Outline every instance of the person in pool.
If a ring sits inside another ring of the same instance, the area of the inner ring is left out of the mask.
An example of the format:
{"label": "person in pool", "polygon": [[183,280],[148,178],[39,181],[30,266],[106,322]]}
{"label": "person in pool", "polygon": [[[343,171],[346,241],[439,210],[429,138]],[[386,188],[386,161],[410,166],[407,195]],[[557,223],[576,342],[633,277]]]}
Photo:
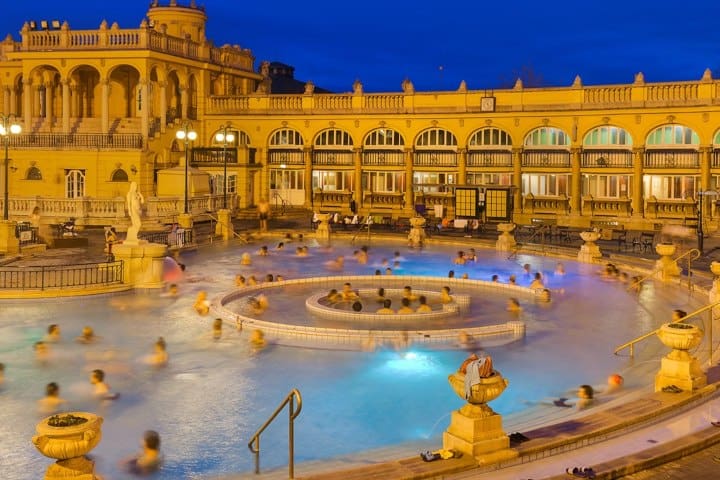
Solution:
{"label": "person in pool", "polygon": [[100,369],[96,369],[91,372],[90,378],[90,382],[93,386],[93,393],[96,398],[103,400],[113,400],[118,398],[119,394],[111,392],[110,388],[105,382],[105,372]]}
{"label": "person in pool", "polygon": [[99,338],[94,334],[94,330],[89,326],[85,326],[82,331],[81,335],[76,338],[76,342],[83,344],[88,344],[96,342]]}
{"label": "person in pool", "polygon": [[160,452],[160,436],[156,431],[148,430],[144,432],[142,440],[142,451],[134,457],[129,459],[124,462],[124,469],[131,473],[138,475],[146,475],[158,470],[162,463],[162,458]]}
{"label": "person in pool", "polygon": [[166,343],[163,337],[159,337],[155,343],[153,347],[153,353],[146,358],[146,362],[151,365],[158,366],[163,366],[167,365],[169,357],[168,356]]}
{"label": "person in pool", "polygon": [[55,382],[51,382],[46,385],[45,393],[46,391],[45,397],[44,397],[38,401],[38,412],[44,415],[48,415],[56,413],[67,408],[67,402],[60,397],[60,390],[59,385]]}

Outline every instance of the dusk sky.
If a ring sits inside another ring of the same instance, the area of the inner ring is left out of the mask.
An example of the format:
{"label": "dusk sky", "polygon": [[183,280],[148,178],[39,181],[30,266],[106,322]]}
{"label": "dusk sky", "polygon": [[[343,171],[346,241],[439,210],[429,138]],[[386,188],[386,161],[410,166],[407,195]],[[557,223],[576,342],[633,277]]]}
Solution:
{"label": "dusk sky", "polygon": [[[207,35],[217,46],[228,43],[251,49],[256,59],[256,70],[261,60],[279,61],[296,67],[295,77],[339,93],[351,91],[354,80],[359,78],[367,92],[397,92],[404,77],[410,78],[418,90],[455,90],[463,78],[471,90],[511,87],[520,72],[528,72],[541,86],[566,86],[579,74],[585,84],[631,83],[636,72],[643,71],[648,82],[700,79],[705,68],[710,68],[720,78],[720,39],[717,34],[720,16],[720,2],[712,0],[682,2],[666,0],[607,0],[600,2],[557,0],[547,2],[519,0],[512,2],[461,1],[457,2],[366,0],[362,2],[319,0],[308,2],[279,0],[259,2],[208,0],[197,4],[205,6],[208,17]],[[12,33],[16,41],[25,20],[67,20],[72,29],[95,29],[103,19],[125,28],[136,28],[144,17],[150,2],[146,0],[106,2],[67,0],[8,1],[4,2],[0,23],[2,35]],[[190,0],[179,0],[180,5],[188,5]]]}

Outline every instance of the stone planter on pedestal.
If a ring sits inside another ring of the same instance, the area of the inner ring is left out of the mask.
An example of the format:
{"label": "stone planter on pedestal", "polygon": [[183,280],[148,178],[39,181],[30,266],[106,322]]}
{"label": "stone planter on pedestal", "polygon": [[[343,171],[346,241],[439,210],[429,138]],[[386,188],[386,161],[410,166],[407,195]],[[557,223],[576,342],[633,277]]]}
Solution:
{"label": "stone planter on pedestal", "polygon": [[[71,412],[56,415],[43,419],[36,427],[37,435],[32,438],[32,442],[41,453],[47,457],[57,459],[55,463],[49,466],[45,475],[45,480],[95,480],[100,478],[94,475],[94,461],[88,459],[85,455],[95,448],[102,438],[101,429],[103,418],[91,413],[81,412]],[[86,422],[77,425],[65,426],[50,426],[50,420],[57,418],[67,418],[68,415],[86,419]]]}
{"label": "stone planter on pedestal", "polygon": [[319,222],[316,231],[316,238],[320,241],[327,243],[331,242],[330,241],[331,227],[329,221],[333,214],[316,214],[315,217]]}
{"label": "stone planter on pedestal", "polygon": [[676,246],[671,243],[658,243],[655,247],[656,251],[660,256],[656,263],[657,277],[665,281],[671,280],[675,277],[678,277],[681,273],[681,268],[672,257],[676,250]]}
{"label": "stone planter on pedestal", "polygon": [[411,229],[408,236],[408,243],[410,247],[421,247],[424,245],[425,237],[425,231],[426,219],[422,217],[412,217],[410,219]]}
{"label": "stone planter on pedestal", "polygon": [[125,242],[113,246],[113,254],[116,260],[123,260],[123,283],[132,285],[137,288],[160,288],[164,286],[164,282],[162,277],[164,265],[164,261],[167,254],[167,246],[163,244],[151,243],[144,240],[139,240],[136,244]]}
{"label": "stone planter on pedestal", "polygon": [[514,223],[501,223],[497,225],[497,230],[501,233],[498,238],[496,242],[496,250],[501,251],[512,251],[515,247],[517,242],[514,237],[510,232],[514,230],[516,226]]}
{"label": "stone planter on pedestal", "polygon": [[599,247],[595,242],[600,238],[600,233],[595,231],[584,231],[579,233],[581,238],[585,243],[580,248],[578,255],[578,261],[586,263],[594,263],[596,259],[601,258],[602,254]]}
{"label": "stone planter on pedestal", "polygon": [[704,333],[698,326],[683,323],[669,323],[661,326],[656,333],[663,344],[673,349],[668,355],[662,358],[660,371],[655,376],[655,391],[661,391],[665,387],[672,385],[689,392],[705,386],[708,379],[701,369],[698,360],[690,355],[688,351],[694,349],[701,343]]}
{"label": "stone planter on pedestal", "polygon": [[[491,463],[516,457],[519,453],[509,448],[509,438],[502,428],[502,417],[491,409],[486,403],[500,396],[509,383],[497,370],[489,377],[480,379],[480,383],[472,386],[468,403],[458,410],[451,413],[451,419],[449,427],[443,434],[443,449],[454,449],[473,456],[481,463]],[[449,375],[448,380],[452,388],[458,396],[465,399],[465,374],[457,372]]]}

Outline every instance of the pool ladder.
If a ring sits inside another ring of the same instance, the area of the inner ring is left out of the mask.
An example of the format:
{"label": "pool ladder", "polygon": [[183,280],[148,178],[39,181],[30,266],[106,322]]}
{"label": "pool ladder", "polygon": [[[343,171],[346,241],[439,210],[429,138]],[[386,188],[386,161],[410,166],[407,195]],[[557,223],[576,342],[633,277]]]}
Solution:
{"label": "pool ladder", "polygon": [[260,449],[260,436],[263,432],[273,421],[286,405],[288,405],[289,417],[289,426],[288,430],[289,438],[289,478],[294,479],[294,421],[300,413],[302,408],[302,398],[299,390],[293,389],[280,404],[274,412],[258,430],[253,435],[248,443],[248,447],[255,457],[255,475],[260,473],[259,461]]}

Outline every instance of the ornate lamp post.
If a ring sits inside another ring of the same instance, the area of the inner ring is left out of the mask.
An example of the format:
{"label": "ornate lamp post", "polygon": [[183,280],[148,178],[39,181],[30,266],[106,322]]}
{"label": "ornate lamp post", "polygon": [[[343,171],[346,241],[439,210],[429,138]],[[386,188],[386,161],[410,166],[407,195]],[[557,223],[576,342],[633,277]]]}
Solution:
{"label": "ornate lamp post", "polygon": [[189,122],[185,122],[180,130],[176,131],[176,139],[184,141],[185,155],[184,187],[184,209],[183,214],[188,215],[189,213],[188,188],[189,172],[189,157],[188,153],[189,143],[197,139],[197,133],[192,128],[192,124]]}
{"label": "ornate lamp post", "polygon": [[232,144],[235,140],[235,136],[233,132],[228,130],[232,126],[229,124],[225,124],[222,128],[215,136],[215,140],[218,142],[222,142],[223,146],[223,168],[224,166],[223,175],[223,209],[227,209],[227,196],[228,190],[227,167],[227,147],[229,143]]}
{"label": "ornate lamp post", "polygon": [[0,114],[0,134],[3,138],[4,146],[4,193],[3,216],[3,221],[9,221],[9,145],[10,135],[17,135],[21,133],[22,128],[15,120],[15,115],[10,115]]}

